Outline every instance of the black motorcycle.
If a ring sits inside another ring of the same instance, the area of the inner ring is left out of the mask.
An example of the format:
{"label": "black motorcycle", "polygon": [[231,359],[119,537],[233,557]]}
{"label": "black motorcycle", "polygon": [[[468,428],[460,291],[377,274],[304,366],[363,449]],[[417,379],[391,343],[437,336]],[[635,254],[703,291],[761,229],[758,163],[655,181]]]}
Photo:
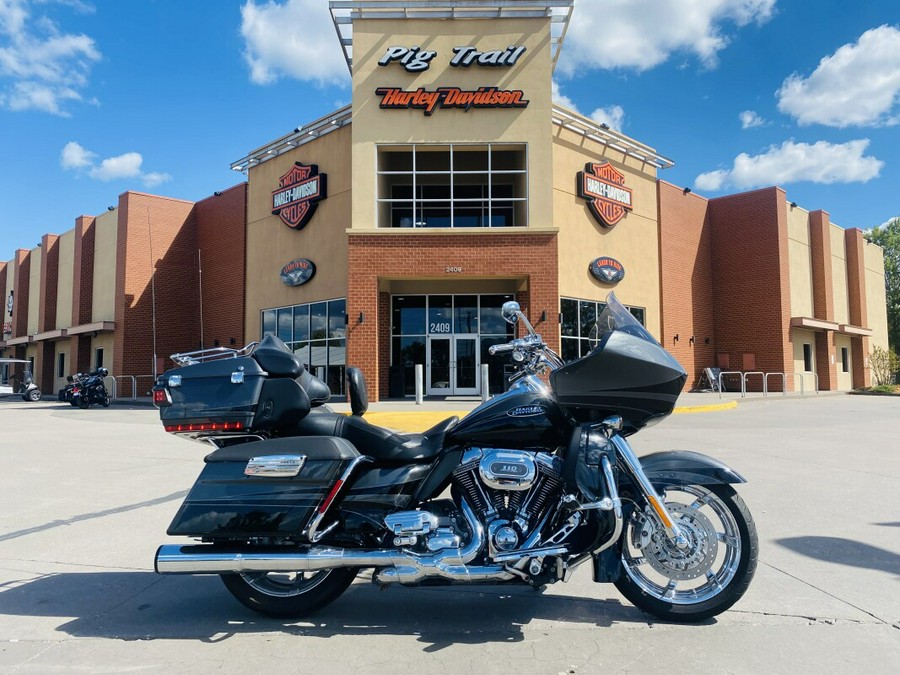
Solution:
{"label": "black motorcycle", "polygon": [[107,408],[110,404],[110,398],[103,379],[108,376],[108,369],[100,368],[89,374],[76,374],[73,378],[71,390],[65,394],[71,405],[86,409],[93,404],[99,404]]}
{"label": "black motorcycle", "polygon": [[[597,345],[587,356],[566,364],[546,346],[514,302],[503,306],[504,319],[525,325],[526,336],[491,348],[491,353],[508,352],[520,366],[508,391],[488,401],[461,420],[453,417],[420,434],[397,434],[367,423],[361,416],[366,406],[364,383],[356,376],[349,379],[354,416],[323,410],[328,388],[311,376],[279,340],[269,337],[240,351],[220,349],[172,356],[182,366],[160,376],[153,391],[166,431],[209,442],[216,447],[169,528],[168,535],[199,538],[199,545],[161,545],[154,560],[157,573],[220,574],[229,591],[247,607],[272,616],[300,616],[332,602],[346,590],[361,568],[372,568],[376,585],[521,584],[537,587],[570,579],[575,568],[590,561],[595,582],[612,582],[631,603],[652,615],[672,621],[700,621],[726,610],[746,592],[757,565],[757,533],[750,513],[732,486],[745,478],[717,460],[692,452],[661,452],[638,459],[625,438],[671,413],[686,378],[684,370],[611,294],[598,321]],[[549,371],[549,388],[537,375]]]}

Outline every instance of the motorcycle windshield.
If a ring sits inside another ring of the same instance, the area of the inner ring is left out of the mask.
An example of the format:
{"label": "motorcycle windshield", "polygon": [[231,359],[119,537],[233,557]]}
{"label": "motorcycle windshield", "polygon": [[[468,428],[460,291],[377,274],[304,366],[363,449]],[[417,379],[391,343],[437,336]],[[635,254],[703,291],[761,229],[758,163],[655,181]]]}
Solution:
{"label": "motorcycle windshield", "polygon": [[619,302],[614,293],[610,291],[606,300],[606,307],[597,319],[598,339],[602,339],[606,334],[615,331],[622,331],[640,338],[655,345],[662,346],[658,342],[631,313],[628,309]]}

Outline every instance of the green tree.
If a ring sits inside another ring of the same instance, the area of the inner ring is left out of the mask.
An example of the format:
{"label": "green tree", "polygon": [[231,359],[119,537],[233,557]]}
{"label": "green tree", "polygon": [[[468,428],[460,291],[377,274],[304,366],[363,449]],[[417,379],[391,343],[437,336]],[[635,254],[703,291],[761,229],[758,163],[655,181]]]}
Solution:
{"label": "green tree", "polygon": [[878,245],[884,250],[888,331],[889,344],[895,351],[900,350],[900,216],[884,224],[864,233],[865,240]]}

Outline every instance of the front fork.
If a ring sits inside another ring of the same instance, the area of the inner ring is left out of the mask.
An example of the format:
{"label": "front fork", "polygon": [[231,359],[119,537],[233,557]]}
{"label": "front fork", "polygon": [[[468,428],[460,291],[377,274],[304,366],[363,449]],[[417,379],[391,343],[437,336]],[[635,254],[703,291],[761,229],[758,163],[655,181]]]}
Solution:
{"label": "front fork", "polygon": [[615,448],[620,464],[647,501],[655,514],[659,523],[664,529],[667,535],[680,550],[688,546],[688,542],[681,529],[668,512],[663,501],[658,494],[644,472],[638,458],[626,440],[611,429],[607,436]]}

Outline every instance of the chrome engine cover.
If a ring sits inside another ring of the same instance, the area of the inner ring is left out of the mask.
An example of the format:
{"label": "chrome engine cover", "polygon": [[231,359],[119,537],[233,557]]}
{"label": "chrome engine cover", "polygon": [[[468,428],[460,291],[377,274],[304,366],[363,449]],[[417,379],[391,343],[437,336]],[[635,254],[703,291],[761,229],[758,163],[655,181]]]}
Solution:
{"label": "chrome engine cover", "polygon": [[515,450],[490,449],[484,450],[479,465],[479,475],[484,484],[493,489],[501,490],[522,491],[531,489],[534,484],[537,473],[537,469],[533,453]]}

